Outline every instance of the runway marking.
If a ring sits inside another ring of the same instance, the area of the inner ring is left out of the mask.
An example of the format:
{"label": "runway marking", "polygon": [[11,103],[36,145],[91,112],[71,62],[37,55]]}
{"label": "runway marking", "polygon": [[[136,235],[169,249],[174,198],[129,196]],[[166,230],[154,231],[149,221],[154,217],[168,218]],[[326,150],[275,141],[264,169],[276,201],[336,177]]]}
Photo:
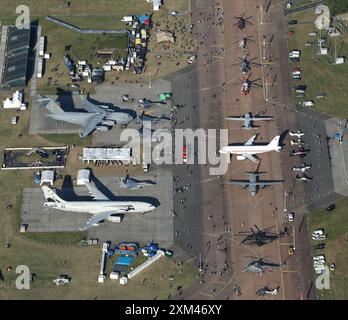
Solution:
{"label": "runway marking", "polygon": [[[260,60],[262,66],[262,49],[261,47],[262,45],[261,39],[260,24],[258,13],[256,13],[257,20],[258,32],[259,42],[260,56]],[[268,99],[267,95],[266,97],[267,92],[267,88],[264,86],[265,82],[264,72],[264,68],[262,67],[261,70],[262,74],[263,92],[264,99],[267,103]]]}

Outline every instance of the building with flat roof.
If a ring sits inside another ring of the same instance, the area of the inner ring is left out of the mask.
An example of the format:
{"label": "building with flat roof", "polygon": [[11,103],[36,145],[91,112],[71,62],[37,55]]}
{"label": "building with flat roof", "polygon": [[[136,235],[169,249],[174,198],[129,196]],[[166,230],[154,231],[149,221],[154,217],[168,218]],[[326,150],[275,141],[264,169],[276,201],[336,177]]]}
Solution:
{"label": "building with flat roof", "polygon": [[1,43],[0,45],[3,49],[2,55],[0,58],[1,76],[1,87],[5,87],[9,88],[14,87],[20,87],[25,86],[26,80],[27,68],[30,45],[30,29],[19,29],[14,26],[2,27]]}

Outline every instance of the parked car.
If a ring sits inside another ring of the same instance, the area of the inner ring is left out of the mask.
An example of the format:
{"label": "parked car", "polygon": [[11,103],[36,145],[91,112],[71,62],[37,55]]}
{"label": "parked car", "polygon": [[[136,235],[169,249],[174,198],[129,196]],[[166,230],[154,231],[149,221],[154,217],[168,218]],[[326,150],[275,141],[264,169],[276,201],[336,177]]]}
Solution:
{"label": "parked car", "polygon": [[319,244],[314,246],[315,251],[316,250],[320,250],[325,249],[325,243],[319,243]]}
{"label": "parked car", "polygon": [[289,20],[288,23],[290,25],[295,25],[299,22],[296,20]]}
{"label": "parked car", "polygon": [[325,209],[330,212],[331,211],[335,209],[336,207],[336,205],[334,204],[332,204]]}
{"label": "parked car", "polygon": [[292,212],[288,214],[288,220],[289,222],[293,222],[294,220],[294,212]]}

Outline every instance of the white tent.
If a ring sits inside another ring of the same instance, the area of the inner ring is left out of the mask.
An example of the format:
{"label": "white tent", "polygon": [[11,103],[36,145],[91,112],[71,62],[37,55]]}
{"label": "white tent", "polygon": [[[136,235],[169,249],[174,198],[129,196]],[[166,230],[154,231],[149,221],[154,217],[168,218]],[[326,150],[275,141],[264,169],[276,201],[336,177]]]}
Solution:
{"label": "white tent", "polygon": [[41,180],[40,185],[47,184],[53,186],[54,180],[54,171],[50,170],[45,170],[41,172]]}
{"label": "white tent", "polygon": [[159,31],[156,34],[157,39],[157,43],[164,42],[170,42],[174,43],[175,42],[173,34],[169,32]]}
{"label": "white tent", "polygon": [[7,99],[3,101],[3,107],[6,109],[15,109],[26,110],[26,104],[24,103],[22,103],[23,98],[23,94],[17,90],[13,95],[12,99],[7,98]]}

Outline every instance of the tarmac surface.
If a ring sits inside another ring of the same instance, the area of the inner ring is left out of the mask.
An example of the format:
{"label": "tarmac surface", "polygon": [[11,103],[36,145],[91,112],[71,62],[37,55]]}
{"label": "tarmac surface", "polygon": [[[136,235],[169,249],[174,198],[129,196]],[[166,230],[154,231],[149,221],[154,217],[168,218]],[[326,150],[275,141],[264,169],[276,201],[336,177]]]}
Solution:
{"label": "tarmac surface", "polygon": [[[268,142],[277,134],[281,134],[283,149],[280,153],[273,152],[261,155],[260,167],[248,161],[237,161],[233,156],[228,172],[223,178],[209,175],[208,167],[194,165],[174,172],[177,188],[188,187],[184,192],[174,196],[174,206],[176,213],[174,220],[174,239],[176,244],[196,258],[195,263],[202,268],[201,282],[183,293],[182,299],[257,299],[255,292],[268,284],[272,288],[279,287],[279,294],[261,299],[315,299],[315,291],[313,287],[313,272],[309,252],[306,220],[305,216],[309,211],[338,199],[334,189],[326,141],[325,116],[293,105],[290,88],[283,1],[272,2],[266,14],[261,2],[229,1],[191,1],[193,35],[198,37],[198,62],[194,71],[186,70],[173,81],[173,92],[184,92],[179,101],[193,107],[182,109],[178,115],[178,126],[196,128],[229,128],[229,143],[245,141],[255,133],[259,133],[257,141]],[[312,162],[312,183],[297,182],[291,166],[300,164],[301,160],[290,156],[291,149],[288,131],[298,129],[307,132],[304,140],[312,151],[302,160]],[[243,172],[257,169],[266,173],[262,179],[285,179],[284,185],[262,190],[253,198],[247,191],[235,186],[224,185],[222,180],[245,178]],[[281,232],[286,224],[290,229],[289,236],[261,247],[239,246],[240,238],[236,235],[242,231],[247,231],[255,224],[262,228],[272,227],[273,232]],[[262,88],[253,85],[248,96],[240,95],[240,73],[237,58],[242,57],[243,51],[238,45],[241,37],[251,37],[247,45],[248,58],[264,67],[252,66],[250,79],[262,84]],[[260,113],[274,116],[274,121],[260,124],[259,130],[240,130],[241,124],[224,121],[224,117],[231,115],[242,115],[247,112]],[[283,265],[282,269],[260,274],[241,273],[242,269],[250,262],[260,257],[266,260]],[[244,14],[252,24],[240,31],[233,24],[237,22],[233,17]],[[287,214],[295,210],[295,223],[287,223]],[[295,255],[290,256],[287,251],[291,245],[296,247]],[[242,295],[238,296],[234,292],[235,285],[240,287]]]}
{"label": "tarmac surface", "polygon": [[[158,80],[150,82],[148,86],[133,83],[118,86],[100,85],[96,86],[96,93],[90,96],[89,100],[97,105],[105,105],[112,108],[116,111],[120,111],[128,113],[133,116],[134,120],[127,126],[130,128],[139,128],[137,121],[137,115],[141,115],[144,110],[144,108],[138,106],[138,100],[144,98],[156,101],[158,100],[158,94],[171,91],[171,86],[169,82],[164,80]],[[46,108],[39,108],[38,104],[34,102],[32,108],[29,134],[57,134],[78,133],[82,131],[81,126],[67,123],[62,121],[57,121],[46,116],[48,112]],[[112,145],[118,145],[122,143],[119,139],[120,133],[124,128],[119,126],[115,126],[107,132],[94,131],[93,136],[93,146]],[[77,111],[84,111],[83,104],[78,94],[69,94],[63,92],[57,96],[47,96],[58,102],[57,103],[61,106],[63,110],[72,112]],[[169,113],[170,103],[165,106],[155,106],[146,111],[155,116],[159,116]],[[128,94],[135,99],[132,103],[123,102],[119,99],[123,94]]]}
{"label": "tarmac surface", "polygon": [[[138,175],[131,178],[142,180],[151,180],[157,183],[156,185],[136,190],[130,190],[120,187],[119,182],[119,177],[104,177],[96,180],[98,188],[112,199],[119,200],[128,199],[151,201],[155,203],[159,202],[159,206],[154,210],[143,215],[141,213],[126,215],[121,223],[113,223],[107,220],[98,226],[88,229],[88,238],[96,238],[100,241],[135,241],[141,243],[148,243],[152,241],[158,241],[161,245],[170,246],[173,241],[172,195],[171,172],[162,168],[158,169],[153,169],[147,175]],[[45,208],[42,206],[45,200],[41,188],[25,188],[23,192],[21,213],[22,223],[28,225],[27,232],[34,232],[77,231],[84,226],[91,215],[84,213],[74,213]],[[80,187],[62,189],[59,194],[65,200],[83,200],[90,199],[87,188]]]}

